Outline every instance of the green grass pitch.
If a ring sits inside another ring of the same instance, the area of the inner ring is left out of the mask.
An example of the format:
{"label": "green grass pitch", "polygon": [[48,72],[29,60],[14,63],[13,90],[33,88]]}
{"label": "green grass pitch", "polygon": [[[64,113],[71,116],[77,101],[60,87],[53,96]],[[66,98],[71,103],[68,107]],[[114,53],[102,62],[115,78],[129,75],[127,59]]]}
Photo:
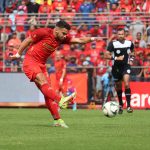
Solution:
{"label": "green grass pitch", "polygon": [[77,110],[75,113],[71,110],[63,110],[61,113],[62,117],[69,126],[69,129],[65,129],[58,127],[51,127],[52,120],[47,109],[0,109],[0,150],[150,150],[150,110],[135,110],[133,114],[128,114],[124,111],[123,115],[119,115],[113,118],[108,118],[104,116],[100,110]]}

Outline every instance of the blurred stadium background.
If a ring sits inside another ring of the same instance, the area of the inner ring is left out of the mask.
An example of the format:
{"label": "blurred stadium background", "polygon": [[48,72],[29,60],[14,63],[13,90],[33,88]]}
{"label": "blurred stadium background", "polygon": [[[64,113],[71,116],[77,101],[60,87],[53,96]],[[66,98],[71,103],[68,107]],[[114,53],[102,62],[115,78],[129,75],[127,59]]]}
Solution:
{"label": "blurred stadium background", "polygon": [[[44,106],[44,101],[40,92],[28,80],[22,72],[22,62],[24,54],[21,59],[16,61],[11,62],[9,56],[16,52],[21,42],[30,35],[33,30],[40,27],[48,27],[53,28],[55,23],[61,19],[63,19],[70,23],[71,29],[69,33],[71,36],[82,37],[86,36],[93,37],[101,37],[101,40],[83,45],[76,44],[68,45],[63,45],[57,49],[61,52],[63,58],[67,63],[67,74],[70,81],[71,79],[72,84],[77,90],[78,94],[77,99],[78,106],[89,106],[90,109],[100,106],[103,100],[103,89],[104,85],[101,84],[100,80],[103,75],[109,72],[109,67],[111,66],[111,62],[106,61],[103,57],[106,50],[106,47],[109,41],[115,40],[117,28],[125,28],[126,39],[134,41],[135,47],[135,52],[136,58],[134,64],[132,67],[131,85],[132,91],[132,99],[131,104],[133,108],[144,109],[150,108],[150,54],[150,0],[68,0],[1,0],[0,3],[0,76],[0,106],[3,107],[7,106],[34,107]],[[55,71],[54,62],[55,54],[47,62],[48,71],[52,79],[52,84],[55,85],[54,76]]]}

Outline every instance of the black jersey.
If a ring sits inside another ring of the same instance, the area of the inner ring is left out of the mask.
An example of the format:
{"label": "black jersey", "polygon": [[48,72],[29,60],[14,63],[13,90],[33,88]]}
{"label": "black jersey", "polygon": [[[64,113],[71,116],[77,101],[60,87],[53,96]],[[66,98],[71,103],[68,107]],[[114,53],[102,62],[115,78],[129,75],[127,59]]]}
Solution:
{"label": "black jersey", "polygon": [[113,54],[113,57],[116,57],[124,55],[124,59],[121,61],[114,60],[116,61],[114,61],[114,65],[119,65],[128,64],[129,62],[129,54],[134,51],[134,46],[132,42],[128,40],[124,40],[124,42],[122,43],[119,41],[118,40],[110,42],[107,48],[107,50]]}

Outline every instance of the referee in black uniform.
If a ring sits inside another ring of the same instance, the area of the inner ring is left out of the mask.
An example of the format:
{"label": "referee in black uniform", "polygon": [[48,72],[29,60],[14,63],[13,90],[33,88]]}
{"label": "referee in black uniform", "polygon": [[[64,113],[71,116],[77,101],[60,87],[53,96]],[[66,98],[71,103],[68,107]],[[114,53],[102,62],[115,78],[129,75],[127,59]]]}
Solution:
{"label": "referee in black uniform", "polygon": [[108,44],[107,51],[105,55],[105,58],[113,60],[112,73],[113,76],[116,84],[116,89],[119,101],[120,108],[119,109],[119,114],[121,114],[123,113],[123,109],[122,92],[122,81],[124,82],[125,92],[127,103],[127,112],[132,114],[133,110],[130,106],[131,94],[130,83],[129,85],[130,79],[131,69],[130,65],[132,65],[134,60],[134,46],[132,42],[128,40],[125,40],[125,33],[124,29],[120,28],[117,31],[117,40],[113,41],[112,41]]}

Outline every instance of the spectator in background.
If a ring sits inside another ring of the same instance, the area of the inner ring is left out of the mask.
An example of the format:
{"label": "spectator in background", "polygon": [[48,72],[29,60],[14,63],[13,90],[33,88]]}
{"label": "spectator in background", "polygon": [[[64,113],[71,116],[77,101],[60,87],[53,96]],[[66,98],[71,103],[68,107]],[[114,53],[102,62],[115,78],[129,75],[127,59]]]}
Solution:
{"label": "spectator in background", "polygon": [[134,43],[134,47],[135,55],[138,56],[141,52],[144,57],[144,48],[140,47],[139,44],[140,44],[138,40],[135,40]]}
{"label": "spectator in background", "polygon": [[12,32],[12,36],[10,40],[8,41],[8,45],[14,45],[12,46],[16,49],[18,49],[21,43],[20,39],[16,37],[18,36],[17,35],[15,31],[13,34]]}
{"label": "spectator in background", "polygon": [[113,3],[117,3],[117,5],[119,1],[120,3],[120,0],[108,0],[106,1],[112,5]]}
{"label": "spectator in background", "polygon": [[142,36],[145,32],[145,28],[146,29],[145,25],[141,18],[141,15],[139,13],[139,10],[136,11],[138,14],[137,13],[135,17],[134,15],[136,14],[134,14],[132,15],[133,21],[130,26],[130,29],[132,33],[133,39],[135,39],[137,34],[137,32],[141,32]]}
{"label": "spectator in background", "polygon": [[133,10],[136,9],[140,10],[141,13],[143,9],[143,7],[145,0],[133,0]]}
{"label": "spectator in background", "polygon": [[88,19],[89,13],[91,13],[94,8],[94,6],[92,2],[90,1],[92,0],[84,0],[83,3],[81,3],[79,10],[80,13],[82,13],[82,17],[84,17],[82,19],[86,21]]}
{"label": "spectator in background", "polygon": [[94,27],[90,29],[89,33],[90,33],[92,37],[97,37],[98,36],[103,37],[104,36],[103,33],[102,28],[101,30],[98,24],[99,23],[94,23],[96,24],[92,26]]}
{"label": "spectator in background", "polygon": [[67,3],[66,0],[55,0],[52,4],[51,9],[52,7],[52,12],[53,12],[57,9],[59,13],[61,13],[65,11],[67,7]]}
{"label": "spectator in background", "polygon": [[139,52],[139,53],[135,59],[133,63],[134,68],[133,66],[131,69],[131,80],[136,81],[141,81],[142,79],[143,72],[143,68],[138,67],[141,66],[143,66],[143,61],[139,59],[142,57],[140,56],[144,54],[141,52]]}
{"label": "spectator in background", "polygon": [[5,9],[4,4],[5,4],[5,0],[0,0],[0,13],[3,13]]}
{"label": "spectator in background", "polygon": [[130,34],[129,29],[125,27],[125,39],[128,40],[132,41],[133,39],[132,35]]}
{"label": "spectator in background", "polygon": [[25,0],[22,0],[21,3],[22,4],[18,6],[17,10],[20,11],[21,10],[25,12],[23,13],[27,13],[27,8]]}
{"label": "spectator in background", "polygon": [[5,4],[6,10],[5,8],[6,13],[11,13],[13,10],[17,10],[17,2],[14,0],[5,0]]}
{"label": "spectator in background", "polygon": [[75,16],[75,14],[72,9],[71,5],[67,5],[67,7],[65,11],[64,12],[63,14],[62,12],[62,19],[66,20],[70,25],[72,24],[74,16]]}
{"label": "spectator in background", "polygon": [[125,8],[126,12],[130,12],[132,10],[133,4],[133,0],[120,0],[120,8]]}
{"label": "spectator in background", "polygon": [[[39,4],[43,4],[44,2],[44,0],[37,0],[35,1]],[[55,0],[53,0],[47,0],[48,5],[51,5],[53,3],[51,2]]]}
{"label": "spectator in background", "polygon": [[88,49],[83,53],[87,56],[90,56],[90,61],[94,64],[96,64],[96,62],[99,57],[100,49],[97,49],[96,44],[96,42],[92,42],[91,44],[90,42],[90,47],[88,47]]}
{"label": "spectator in background", "polygon": [[47,12],[47,8],[45,7],[43,7],[42,11],[44,12],[40,13],[39,12],[38,19],[38,23],[39,27],[45,27],[47,24],[47,19],[49,18],[49,14]]}
{"label": "spectator in background", "polygon": [[39,13],[50,13],[51,12],[51,8],[47,1],[48,0],[44,0],[44,3],[40,5],[38,12]]}
{"label": "spectator in background", "polygon": [[76,57],[72,56],[69,61],[67,65],[67,72],[70,73],[77,73],[78,71],[77,65],[76,60],[77,62]]}
{"label": "spectator in background", "polygon": [[139,47],[144,48],[146,48],[146,44],[145,40],[142,39],[142,33],[141,32],[137,32],[136,37],[136,39],[139,43]]}
{"label": "spectator in background", "polygon": [[0,16],[0,29],[1,37],[0,35],[1,41],[6,41],[7,40],[9,35],[10,35],[11,31],[11,27],[12,23],[10,19],[6,16],[7,17],[3,17],[1,13]]}
{"label": "spectator in background", "polygon": [[113,24],[109,26],[109,37],[108,42],[112,41],[117,39],[117,33],[118,25],[117,24]]}
{"label": "spectator in background", "polygon": [[129,26],[131,22],[131,19],[129,13],[126,13],[126,9],[125,8],[121,8],[121,11],[118,18],[117,17],[117,22],[119,26],[119,28],[125,28],[125,26]]}
{"label": "spectator in background", "polygon": [[89,30],[87,24],[83,23],[80,25],[79,32],[79,37],[86,37],[88,32],[89,32]]}
{"label": "spectator in background", "polygon": [[25,13],[23,9],[19,8],[21,9],[18,9],[18,12],[16,16],[15,22],[16,26],[16,31],[19,38],[21,33],[25,33],[25,26],[27,18],[27,14]]}
{"label": "spectator in background", "polygon": [[145,0],[145,2],[144,2],[142,10],[145,12],[150,13],[150,0]]}
{"label": "spectator in background", "polygon": [[81,2],[77,0],[71,0],[70,3],[71,7],[73,12],[79,12],[79,7],[80,9]]}
{"label": "spectator in background", "polygon": [[[101,79],[103,90],[103,100],[104,98],[103,105],[109,100],[114,100],[113,101],[116,99],[117,95],[115,88],[115,82],[111,72],[111,69],[108,69],[106,73],[101,77]],[[109,95],[111,98],[109,99]]]}
{"label": "spectator in background", "polygon": [[110,9],[110,14],[113,15],[118,15],[120,12],[120,8],[119,8],[117,3],[113,3]]}
{"label": "spectator in background", "polygon": [[105,0],[97,0],[95,4],[96,6],[96,11],[98,12],[102,12],[106,7],[107,9],[107,1]]}
{"label": "spectator in background", "polygon": [[5,63],[6,67],[5,71],[8,72],[17,72],[19,64],[19,60],[14,60],[12,61],[10,57],[11,56],[17,53],[17,49],[15,49],[13,43],[9,43],[8,46],[8,48],[5,52]]}
{"label": "spectator in background", "polygon": [[94,73],[96,78],[96,95],[98,99],[102,99],[102,76],[106,73],[107,69],[107,67],[106,69],[107,63],[108,61],[104,59],[104,53],[102,52],[99,53],[99,58],[97,58],[97,60],[95,64],[96,67],[98,67],[94,69]]}
{"label": "spectator in background", "polygon": [[144,53],[145,54],[145,58],[149,53],[150,55],[150,43],[147,43],[147,46]]}
{"label": "spectator in background", "polygon": [[40,5],[38,3],[37,4],[35,0],[31,0],[26,2],[27,10],[28,13],[38,13],[38,12]]}
{"label": "spectator in background", "polygon": [[150,43],[150,21],[148,19],[146,30],[144,35],[146,38],[146,42],[149,43]]}
{"label": "spectator in background", "polygon": [[70,29],[69,33],[71,36],[72,37],[77,37],[78,35],[78,30],[79,30],[76,26],[72,25],[71,27],[71,31]]}

